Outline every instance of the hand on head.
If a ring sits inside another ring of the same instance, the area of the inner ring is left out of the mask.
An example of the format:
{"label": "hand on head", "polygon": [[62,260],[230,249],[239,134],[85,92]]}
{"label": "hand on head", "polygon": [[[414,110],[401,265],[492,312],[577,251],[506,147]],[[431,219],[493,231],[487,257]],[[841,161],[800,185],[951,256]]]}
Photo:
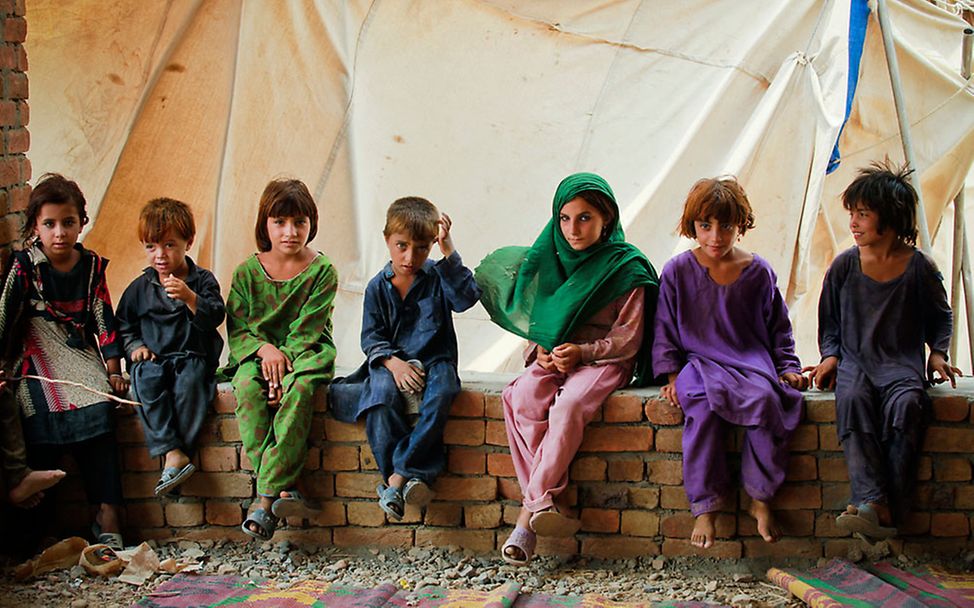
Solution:
{"label": "hand on head", "polygon": [[444,257],[449,257],[455,249],[450,232],[452,225],[452,220],[446,213],[442,213],[438,223],[438,231],[436,241]]}

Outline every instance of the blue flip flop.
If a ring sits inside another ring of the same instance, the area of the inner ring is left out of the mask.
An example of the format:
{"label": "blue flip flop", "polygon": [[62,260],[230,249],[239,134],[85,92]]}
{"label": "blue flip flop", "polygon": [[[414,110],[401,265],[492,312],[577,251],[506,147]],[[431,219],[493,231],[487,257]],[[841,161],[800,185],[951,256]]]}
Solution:
{"label": "blue flip flop", "polygon": [[154,490],[155,496],[161,496],[165,494],[171,494],[196,471],[196,467],[191,462],[181,468],[175,467],[165,467],[159,481]]}
{"label": "blue flip flop", "polygon": [[312,517],[321,510],[321,503],[305,496],[298,489],[290,489],[286,491],[290,496],[276,499],[272,504],[272,512],[277,518],[300,517]]}
{"label": "blue flip flop", "polygon": [[401,521],[404,515],[405,503],[403,496],[399,488],[380,483],[376,488],[379,499],[378,502],[381,509],[391,518],[397,521]]}
{"label": "blue flip flop", "polygon": [[[262,508],[258,508],[249,514],[245,521],[241,524],[241,528],[244,533],[256,539],[264,541],[270,540],[273,536],[276,530],[278,523],[278,518]],[[258,527],[258,531],[251,530],[248,524],[254,524]]]}
{"label": "blue flip flop", "polygon": [[836,527],[850,534],[860,534],[872,539],[886,539],[895,536],[899,531],[894,527],[882,526],[879,522],[878,514],[868,502],[856,506],[856,513],[844,512],[836,518]]}

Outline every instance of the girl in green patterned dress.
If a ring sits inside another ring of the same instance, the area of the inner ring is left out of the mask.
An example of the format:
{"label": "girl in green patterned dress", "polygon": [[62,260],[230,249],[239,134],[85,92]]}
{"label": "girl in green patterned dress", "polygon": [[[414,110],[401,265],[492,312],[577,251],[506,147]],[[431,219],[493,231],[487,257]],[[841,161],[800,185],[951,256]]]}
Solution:
{"label": "girl in green patterned dress", "polygon": [[255,231],[259,252],[251,256],[235,270],[226,306],[230,360],[223,373],[231,376],[237,402],[236,413],[244,450],[256,475],[258,503],[241,527],[244,533],[261,540],[271,539],[280,518],[299,514],[296,509],[315,508],[295,487],[305,461],[316,386],[331,381],[336,353],[332,333],[332,315],[338,276],[328,257],[307,247],[317,230],[317,208],[306,186],[298,180],[276,180],[269,183],[261,196]]}

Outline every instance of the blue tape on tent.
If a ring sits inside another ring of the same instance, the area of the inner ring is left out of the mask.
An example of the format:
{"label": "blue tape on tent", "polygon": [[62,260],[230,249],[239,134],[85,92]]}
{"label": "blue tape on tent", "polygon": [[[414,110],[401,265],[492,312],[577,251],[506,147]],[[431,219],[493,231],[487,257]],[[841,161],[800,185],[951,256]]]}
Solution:
{"label": "blue tape on tent", "polygon": [[850,114],[859,77],[859,72],[870,11],[867,0],[851,0],[850,5],[850,11],[848,45],[848,54],[849,62],[846,105],[845,115],[827,169],[827,173],[831,173],[839,166],[841,158],[839,147],[839,139]]}

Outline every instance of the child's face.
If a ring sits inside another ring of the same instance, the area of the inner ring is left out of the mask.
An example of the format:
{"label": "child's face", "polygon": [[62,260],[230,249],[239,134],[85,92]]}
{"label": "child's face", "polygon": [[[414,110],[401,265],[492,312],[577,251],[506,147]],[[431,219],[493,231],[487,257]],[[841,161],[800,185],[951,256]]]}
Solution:
{"label": "child's face", "polygon": [[161,235],[157,242],[143,242],[148,263],[158,274],[160,279],[173,275],[184,278],[188,271],[188,265],[186,259],[187,252],[193,243],[193,239],[186,240],[170,230]]}
{"label": "child's face", "polygon": [[57,204],[53,203],[46,203],[41,206],[36,216],[34,232],[39,239],[46,256],[54,263],[69,260],[82,228],[80,217],[76,205],[72,203]]}
{"label": "child's face", "polygon": [[884,237],[884,233],[879,230],[879,215],[875,211],[870,209],[862,203],[857,203],[855,207],[849,212],[850,216],[849,228],[857,246],[867,246],[875,243]]}
{"label": "child's face", "polygon": [[394,273],[398,276],[403,277],[413,276],[423,265],[431,252],[432,241],[415,239],[411,235],[396,232],[389,235],[386,240]]}
{"label": "child's face", "polygon": [[704,255],[715,261],[721,260],[732,251],[738,240],[740,233],[740,227],[729,223],[722,223],[716,218],[712,217],[707,219],[694,221],[695,239]]}
{"label": "child's face", "polygon": [[311,224],[310,219],[305,216],[296,217],[287,216],[267,217],[267,232],[271,246],[271,250],[285,256],[295,256],[300,254],[306,245],[310,234]]}
{"label": "child's face", "polygon": [[582,251],[599,242],[602,238],[602,234],[605,227],[605,219],[599,210],[580,197],[576,197],[563,206],[559,215],[559,224],[562,234],[571,247],[577,251]]}

